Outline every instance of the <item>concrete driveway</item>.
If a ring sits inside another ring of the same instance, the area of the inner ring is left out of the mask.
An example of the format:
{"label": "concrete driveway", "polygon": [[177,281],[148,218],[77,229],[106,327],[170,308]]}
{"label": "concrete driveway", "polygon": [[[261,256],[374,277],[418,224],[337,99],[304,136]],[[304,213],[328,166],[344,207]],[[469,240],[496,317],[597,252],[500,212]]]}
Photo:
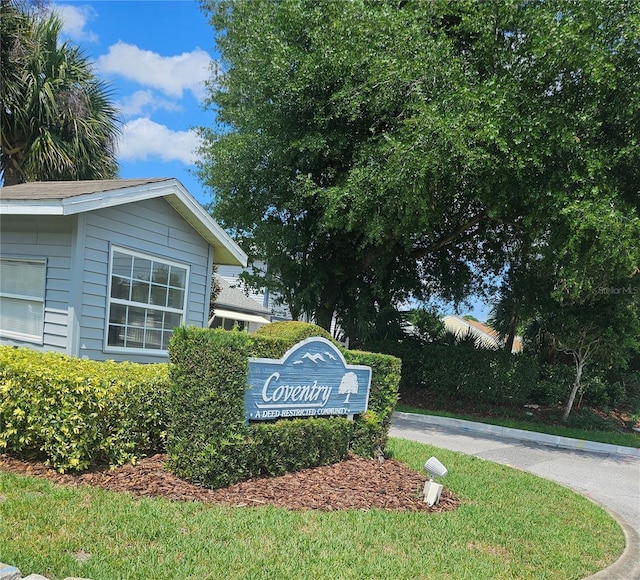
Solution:
{"label": "concrete driveway", "polygon": [[629,580],[640,579],[640,456],[636,450],[600,444],[591,446],[589,452],[582,449],[582,442],[563,438],[543,436],[517,430],[503,428],[497,429],[478,423],[429,416],[395,412],[390,433],[392,437],[404,438],[463,453],[527,471],[569,487],[602,505],[618,520],[626,535],[627,547],[621,559],[613,565],[591,578]]}

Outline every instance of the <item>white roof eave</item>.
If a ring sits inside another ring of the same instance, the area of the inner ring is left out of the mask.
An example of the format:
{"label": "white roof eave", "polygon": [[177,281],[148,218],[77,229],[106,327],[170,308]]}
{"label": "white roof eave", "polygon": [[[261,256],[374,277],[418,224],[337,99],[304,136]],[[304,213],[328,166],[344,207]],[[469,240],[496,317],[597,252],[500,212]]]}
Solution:
{"label": "white roof eave", "polygon": [[265,324],[269,324],[271,321],[265,317],[253,314],[216,308],[214,310],[214,316],[209,319],[208,323],[210,327],[215,317],[216,318],[234,320],[259,323]]}
{"label": "white roof eave", "polygon": [[69,215],[136,202],[159,197],[163,197],[214,249],[215,264],[247,266],[248,256],[232,239],[226,232],[204,209],[176,178],[146,184],[65,198],[35,201],[9,200],[0,202],[0,215]]}

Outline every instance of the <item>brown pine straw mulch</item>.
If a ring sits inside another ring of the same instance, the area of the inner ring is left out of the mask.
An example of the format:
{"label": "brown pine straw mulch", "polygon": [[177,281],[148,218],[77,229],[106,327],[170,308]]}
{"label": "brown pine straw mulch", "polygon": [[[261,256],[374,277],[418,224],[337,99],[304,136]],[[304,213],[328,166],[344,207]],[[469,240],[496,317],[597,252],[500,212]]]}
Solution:
{"label": "brown pine straw mulch", "polygon": [[423,499],[422,492],[427,475],[419,473],[392,458],[384,460],[366,459],[351,454],[346,460],[332,465],[308,469],[275,477],[257,478],[216,490],[212,490],[184,481],[165,469],[166,455],[160,454],[138,460],[136,465],[127,465],[115,468],[94,469],[80,474],[61,474],[37,461],[21,460],[0,454],[0,471],[45,478],[57,484],[69,486],[87,485],[141,497],[153,497],[183,501],[197,501],[228,506],[251,507],[268,505],[294,510],[317,510],[321,511],[382,509],[402,511],[443,512],[456,509],[460,504],[459,499],[445,487],[438,505],[430,507]]}

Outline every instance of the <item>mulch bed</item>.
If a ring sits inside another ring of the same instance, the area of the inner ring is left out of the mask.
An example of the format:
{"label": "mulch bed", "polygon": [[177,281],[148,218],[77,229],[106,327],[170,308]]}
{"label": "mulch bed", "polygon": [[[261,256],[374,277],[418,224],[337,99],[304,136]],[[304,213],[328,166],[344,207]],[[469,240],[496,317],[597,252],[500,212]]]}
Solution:
{"label": "mulch bed", "polygon": [[87,485],[141,497],[158,497],[171,500],[198,501],[215,504],[240,507],[269,505],[294,510],[317,510],[321,511],[382,509],[402,511],[443,512],[456,509],[461,501],[448,489],[444,488],[438,505],[430,507],[422,500],[422,490],[427,477],[392,459],[382,461],[354,456],[332,465],[308,469],[277,477],[258,478],[235,484],[226,488],[212,490],[184,481],[165,469],[166,455],[159,454],[141,460],[135,465],[90,470],[81,474],[61,474],[40,462],[21,460],[0,454],[0,471],[45,478],[57,484],[70,486]]}

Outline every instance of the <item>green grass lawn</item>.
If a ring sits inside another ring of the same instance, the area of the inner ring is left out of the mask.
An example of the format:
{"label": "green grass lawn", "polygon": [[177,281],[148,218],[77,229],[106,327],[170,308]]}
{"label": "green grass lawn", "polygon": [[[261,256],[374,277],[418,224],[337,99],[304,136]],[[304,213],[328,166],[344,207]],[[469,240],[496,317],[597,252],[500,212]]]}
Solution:
{"label": "green grass lawn", "polygon": [[549,425],[539,421],[528,421],[524,419],[494,416],[488,417],[479,417],[475,415],[436,410],[429,410],[401,404],[397,404],[396,411],[448,417],[472,421],[531,431],[544,433],[577,439],[593,441],[629,447],[640,448],[640,433],[623,432],[615,430],[602,430],[588,429],[571,426],[555,425]]}
{"label": "green grass lawn", "polygon": [[273,508],[227,508],[202,504],[143,499],[86,487],[74,488],[57,487],[44,480],[0,473],[0,561],[18,566],[24,574],[39,573],[53,579],[76,576],[99,580],[179,578],[210,579],[282,578],[471,579],[528,578],[580,579],[612,563],[624,549],[624,536],[618,525],[603,509],[566,488],[530,474],[475,458],[404,440],[391,439],[388,451],[395,457],[419,471],[428,457],[435,454],[450,470],[443,483],[461,498],[463,505],[455,511],[439,514],[380,511],[296,512]]}

